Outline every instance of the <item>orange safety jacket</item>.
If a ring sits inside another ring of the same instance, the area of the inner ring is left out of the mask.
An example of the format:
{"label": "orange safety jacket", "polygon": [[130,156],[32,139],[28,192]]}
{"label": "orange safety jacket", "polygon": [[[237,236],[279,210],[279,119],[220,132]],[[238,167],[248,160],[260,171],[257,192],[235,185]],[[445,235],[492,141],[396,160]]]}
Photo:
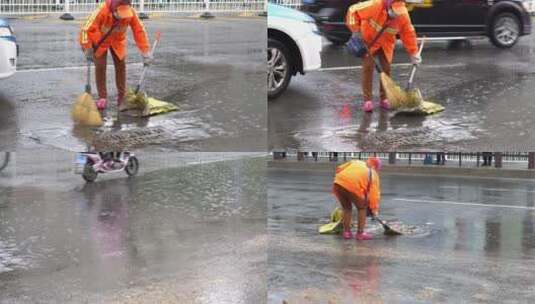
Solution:
{"label": "orange safety jacket", "polygon": [[102,37],[111,29],[115,22],[118,22],[112,32],[95,52],[95,57],[100,57],[105,53],[107,49],[111,47],[116,54],[121,60],[125,58],[127,53],[127,40],[126,31],[129,25],[132,30],[135,42],[142,54],[147,54],[150,50],[149,40],[143,24],[138,17],[134,8],[130,7],[131,11],[130,17],[118,20],[114,18],[110,6],[110,1],[106,1],[99,6],[92,14],[82,26],[79,39],[81,45],[84,50],[96,46]]}
{"label": "orange safety jacket", "polygon": [[[393,19],[387,21],[388,15],[385,0],[368,0],[350,6],[347,12],[346,19],[346,26],[353,32],[360,32],[365,43],[367,43],[371,53],[374,54],[382,48],[389,63],[392,62],[396,38],[398,34],[407,52],[412,56],[417,54],[418,50],[416,34],[406,7],[404,1],[394,1],[391,5],[397,16]],[[388,22],[388,26],[373,46],[369,45],[377,35],[386,22]]]}
{"label": "orange safety jacket", "polygon": [[373,168],[369,168],[364,161],[354,160],[355,161],[350,161],[340,165],[336,169],[336,173],[334,183],[341,186],[361,199],[365,199],[368,188],[370,169],[372,174],[371,178],[371,182],[367,196],[369,204],[369,208],[373,211],[378,213],[381,195],[380,190],[380,183],[379,176]]}

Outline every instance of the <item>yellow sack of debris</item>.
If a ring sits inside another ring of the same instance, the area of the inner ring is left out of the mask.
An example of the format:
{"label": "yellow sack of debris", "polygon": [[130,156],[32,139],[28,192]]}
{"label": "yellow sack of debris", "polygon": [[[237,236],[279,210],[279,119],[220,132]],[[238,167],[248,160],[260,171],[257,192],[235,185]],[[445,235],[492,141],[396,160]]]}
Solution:
{"label": "yellow sack of debris", "polygon": [[393,110],[398,112],[396,113],[405,113],[417,115],[430,115],[438,113],[445,109],[442,105],[432,102],[424,100],[421,93],[420,89],[413,89],[405,93],[406,94],[403,101],[395,104],[391,104]]}
{"label": "yellow sack of debris", "polygon": [[129,90],[126,97],[126,104],[127,110],[136,110],[140,111],[140,116],[145,117],[169,112],[179,110],[176,106],[170,103],[155,99],[156,98],[148,97],[144,92],[140,92],[136,94],[133,90]]}
{"label": "yellow sack of debris", "polygon": [[445,109],[442,105],[432,102],[426,101],[422,101],[421,105],[418,107],[417,111],[425,115],[429,115],[441,112],[445,110]]}
{"label": "yellow sack of debris", "polygon": [[342,220],[343,215],[343,211],[340,207],[336,207],[331,214],[330,219],[330,223],[320,226],[318,230],[320,234],[337,234],[341,233],[343,229]]}
{"label": "yellow sack of debris", "polygon": [[84,93],[77,98],[71,110],[71,116],[75,124],[81,126],[98,127],[103,124],[102,118],[91,95],[87,93]]}

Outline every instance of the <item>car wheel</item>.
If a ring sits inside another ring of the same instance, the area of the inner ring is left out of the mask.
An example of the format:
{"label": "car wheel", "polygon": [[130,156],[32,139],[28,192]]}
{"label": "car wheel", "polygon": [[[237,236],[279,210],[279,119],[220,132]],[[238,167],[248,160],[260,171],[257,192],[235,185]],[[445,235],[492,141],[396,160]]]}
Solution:
{"label": "car wheel", "polygon": [[95,181],[98,175],[98,174],[93,168],[93,163],[91,162],[87,162],[84,166],[82,176],[85,181],[90,183]]}
{"label": "car wheel", "polygon": [[490,39],[492,43],[496,46],[500,48],[509,48],[513,46],[518,40],[520,36],[520,31],[521,27],[520,22],[517,16],[511,13],[505,12],[507,13],[501,13],[495,16],[492,23],[492,27],[490,33]]}
{"label": "car wheel", "polygon": [[277,40],[270,38],[268,39],[267,62],[267,74],[268,96],[269,99],[277,98],[286,89],[290,82],[292,75],[291,70],[290,53],[284,44]]}
{"label": "car wheel", "polygon": [[125,170],[128,176],[134,176],[138,173],[139,167],[139,163],[137,158],[133,156],[131,156],[128,161],[127,166],[126,164]]}

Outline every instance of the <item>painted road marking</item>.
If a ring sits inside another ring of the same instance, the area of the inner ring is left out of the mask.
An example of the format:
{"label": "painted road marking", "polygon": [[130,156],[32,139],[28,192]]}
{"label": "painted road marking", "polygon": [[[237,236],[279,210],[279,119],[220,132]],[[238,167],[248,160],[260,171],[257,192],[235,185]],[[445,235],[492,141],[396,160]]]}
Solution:
{"label": "painted road marking", "polygon": [[[88,67],[85,65],[83,66],[79,66],[61,67],[49,68],[45,68],[27,69],[17,70],[16,73],[24,73],[45,72],[55,71],[76,70],[85,69]],[[142,66],[142,63],[127,63],[127,66]],[[109,64],[106,66],[110,67],[113,67],[113,64]]]}
{"label": "painted road marking", "polygon": [[[528,193],[535,193],[535,190],[527,190],[515,189],[497,188],[480,188],[480,190],[486,190],[490,191],[503,192]],[[461,187],[455,186],[442,186],[439,188],[446,189],[461,189]]]}
{"label": "painted road marking", "polygon": [[488,204],[476,203],[465,202],[447,201],[441,201],[425,200],[417,199],[399,198],[395,198],[394,201],[399,201],[416,203],[439,204],[459,205],[468,206],[488,207],[493,208],[505,208],[518,209],[535,210],[535,207],[524,206],[512,205]]}
{"label": "painted road marking", "polygon": [[[351,70],[362,69],[362,66],[358,65],[359,66],[354,66],[334,67],[319,68],[317,71],[323,72],[321,71],[336,71]],[[442,64],[434,65],[425,65],[425,68],[448,68],[465,67],[467,63],[455,63],[451,64],[446,64],[440,65]],[[395,63],[397,64],[392,64],[393,67],[402,67],[404,66],[409,67],[413,65],[410,63]]]}

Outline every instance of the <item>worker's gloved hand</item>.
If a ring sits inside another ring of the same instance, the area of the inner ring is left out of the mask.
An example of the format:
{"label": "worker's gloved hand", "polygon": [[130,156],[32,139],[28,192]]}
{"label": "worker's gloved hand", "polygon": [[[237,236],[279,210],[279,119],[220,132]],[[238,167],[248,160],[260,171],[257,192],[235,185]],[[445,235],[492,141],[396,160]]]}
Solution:
{"label": "worker's gloved hand", "polygon": [[94,58],[94,51],[92,47],[85,49],[84,52],[85,56],[87,61],[93,62]]}
{"label": "worker's gloved hand", "polygon": [[417,65],[421,64],[422,60],[421,55],[417,54],[412,56],[411,55],[410,60],[413,65]]}
{"label": "worker's gloved hand", "polygon": [[366,55],[367,51],[366,46],[361,36],[361,32],[354,32],[349,40],[346,44],[346,47],[349,53],[357,57],[362,58]]}
{"label": "worker's gloved hand", "polygon": [[142,54],[143,65],[146,66],[148,66],[152,64],[153,60],[153,56],[152,56],[148,53],[146,54]]}

